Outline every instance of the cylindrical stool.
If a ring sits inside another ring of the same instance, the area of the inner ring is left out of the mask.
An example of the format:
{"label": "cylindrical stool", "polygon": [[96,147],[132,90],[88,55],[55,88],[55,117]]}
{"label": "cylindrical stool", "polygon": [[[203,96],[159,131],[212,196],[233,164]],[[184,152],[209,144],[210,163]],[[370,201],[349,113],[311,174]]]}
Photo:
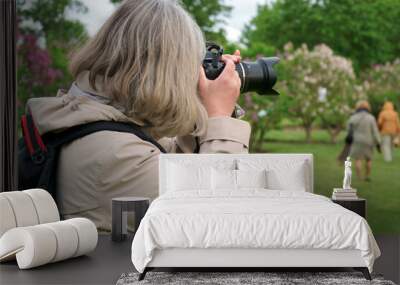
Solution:
{"label": "cylindrical stool", "polygon": [[135,212],[135,233],[137,229],[149,206],[150,202],[150,198],[138,197],[121,197],[117,198],[112,198],[112,241],[124,241],[127,237],[127,220],[128,212]]}

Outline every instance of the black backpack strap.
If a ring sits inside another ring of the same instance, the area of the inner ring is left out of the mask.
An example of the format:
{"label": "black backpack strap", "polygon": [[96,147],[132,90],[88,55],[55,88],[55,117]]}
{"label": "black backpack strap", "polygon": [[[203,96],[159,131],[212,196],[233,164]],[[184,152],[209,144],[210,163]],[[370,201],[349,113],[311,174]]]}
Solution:
{"label": "black backpack strap", "polygon": [[157,147],[162,153],[166,153],[165,149],[155,140],[149,135],[143,131],[142,127],[136,124],[132,123],[127,123],[108,121],[99,121],[95,122],[79,125],[69,128],[66,130],[59,133],[49,133],[44,135],[43,137],[47,144],[52,146],[56,148],[67,143],[69,143],[77,139],[96,132],[103,131],[110,131],[130,133],[135,135],[141,139],[145,141],[149,142]]}
{"label": "black backpack strap", "polygon": [[131,133],[143,140],[149,142],[158,148],[161,152],[166,153],[165,149],[156,141],[143,130],[141,126],[131,123],[126,123],[106,121],[101,121],[89,123],[72,127],[57,133],[50,132],[41,136],[38,131],[32,118],[29,114],[22,118],[22,128],[24,137],[19,142],[19,186],[23,189],[36,187],[45,189],[56,199],[58,161],[60,152],[62,145],[66,144],[90,134],[101,131],[109,131]]}
{"label": "black backpack strap", "polygon": [[193,153],[200,153],[200,144],[199,139],[196,135],[195,140],[195,150],[194,148]]}

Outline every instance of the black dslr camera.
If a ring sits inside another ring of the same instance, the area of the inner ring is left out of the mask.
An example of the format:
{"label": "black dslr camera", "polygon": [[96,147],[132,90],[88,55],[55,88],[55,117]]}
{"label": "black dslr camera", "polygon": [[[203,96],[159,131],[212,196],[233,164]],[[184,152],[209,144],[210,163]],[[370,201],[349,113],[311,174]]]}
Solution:
{"label": "black dslr camera", "polygon": [[[254,91],[261,95],[280,95],[273,88],[277,80],[276,72],[274,71],[273,66],[280,61],[278,57],[259,58],[256,62],[241,62],[235,65],[237,71],[241,80],[241,92],[245,92]],[[214,43],[207,43],[206,48],[206,55],[203,61],[203,66],[207,79],[213,80],[217,78],[223,70],[226,64],[221,59],[223,52],[223,48]]]}

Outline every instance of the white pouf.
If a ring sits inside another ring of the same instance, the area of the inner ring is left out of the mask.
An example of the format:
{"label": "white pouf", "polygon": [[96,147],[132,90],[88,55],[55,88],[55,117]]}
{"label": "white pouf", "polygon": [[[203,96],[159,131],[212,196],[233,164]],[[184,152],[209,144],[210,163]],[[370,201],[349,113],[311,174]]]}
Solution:
{"label": "white pouf", "polygon": [[22,192],[29,195],[33,202],[39,219],[39,224],[49,223],[61,220],[60,219],[58,209],[54,200],[50,194],[46,191],[42,189],[29,189]]}
{"label": "white pouf", "polygon": [[42,189],[32,189],[23,191],[0,192],[0,210],[1,216],[0,223],[0,237],[8,230],[15,227],[29,226],[46,223],[59,221],[60,219],[57,207],[51,195],[46,191]]}
{"label": "white pouf", "polygon": [[39,224],[38,216],[34,205],[32,200],[29,195],[23,192],[19,191],[14,191],[12,192],[2,192],[0,195],[8,200],[11,206],[17,227],[31,226],[34,225]]}
{"label": "white pouf", "polygon": [[64,221],[60,221],[59,213],[56,205],[51,195],[46,191],[42,189],[31,189],[23,191],[4,192],[0,193],[0,262],[16,259],[20,269],[26,269],[83,255],[95,249],[98,239],[98,235],[96,227],[94,223],[88,219],[84,218],[76,218]]}
{"label": "white pouf", "polygon": [[20,227],[9,230],[0,238],[0,261],[12,259],[15,256],[20,269],[26,269],[36,267],[45,264],[83,255],[91,251],[96,247],[98,238],[97,230],[93,222],[84,218],[76,218],[63,221],[26,227]]}
{"label": "white pouf", "polygon": [[0,192],[0,237],[6,232],[11,229],[17,227],[17,226],[13,210],[9,201],[3,196],[2,196]]}

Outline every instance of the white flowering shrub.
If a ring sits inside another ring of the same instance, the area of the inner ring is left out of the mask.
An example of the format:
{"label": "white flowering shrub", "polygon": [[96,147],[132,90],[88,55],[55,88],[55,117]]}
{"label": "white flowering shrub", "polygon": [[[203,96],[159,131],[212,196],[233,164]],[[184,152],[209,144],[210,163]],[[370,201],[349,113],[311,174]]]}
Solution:
{"label": "white flowering shrub", "polygon": [[291,43],[287,43],[284,48],[283,58],[281,62],[283,79],[280,84],[280,87],[290,99],[289,114],[296,118],[300,119],[307,135],[307,141],[311,140],[312,125],[317,121],[325,128],[329,131],[333,143],[340,131],[345,127],[345,123],[351,113],[352,108],[355,102],[365,96],[362,87],[356,84],[356,78],[351,61],[343,57],[334,54],[328,46],[323,44],[316,46],[313,50],[309,50],[307,46],[303,44],[299,49],[294,49]]}

